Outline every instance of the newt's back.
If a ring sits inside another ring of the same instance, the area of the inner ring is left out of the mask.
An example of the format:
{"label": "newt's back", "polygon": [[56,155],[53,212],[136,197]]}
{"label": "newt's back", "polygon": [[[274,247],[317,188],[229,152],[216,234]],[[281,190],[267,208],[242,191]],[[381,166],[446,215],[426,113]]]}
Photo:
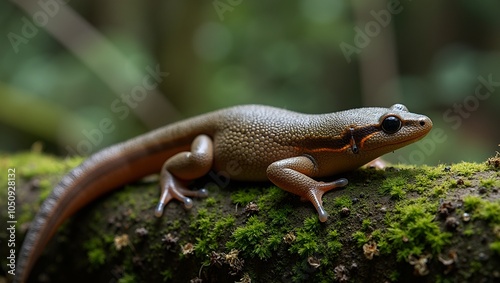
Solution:
{"label": "newt's back", "polygon": [[246,105],[226,109],[220,113],[217,130],[214,136],[215,170],[227,171],[227,167],[246,168],[238,171],[230,177],[236,180],[267,180],[266,169],[272,162],[301,154],[300,143],[307,135],[308,130],[313,126],[311,122],[312,115],[309,115],[267,106],[255,105]]}

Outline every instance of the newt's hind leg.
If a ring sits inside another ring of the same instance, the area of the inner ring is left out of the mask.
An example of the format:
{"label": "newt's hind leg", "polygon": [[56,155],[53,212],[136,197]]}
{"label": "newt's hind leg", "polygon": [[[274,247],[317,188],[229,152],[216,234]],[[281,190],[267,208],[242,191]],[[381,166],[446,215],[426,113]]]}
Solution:
{"label": "newt's hind leg", "polygon": [[207,197],[207,191],[203,189],[197,191],[187,190],[186,185],[187,181],[193,180],[201,177],[207,174],[211,169],[213,162],[213,143],[211,137],[204,135],[199,135],[192,142],[190,151],[181,152],[169,158],[164,164],[162,168],[160,177],[161,195],[160,200],[155,211],[155,216],[161,217],[165,206],[171,199],[176,199],[184,203],[186,208],[192,208],[192,200],[188,197]]}
{"label": "newt's hind leg", "polygon": [[318,213],[318,217],[321,222],[326,222],[328,215],[323,206],[322,198],[323,194],[333,189],[346,186],[347,184],[347,179],[343,178],[330,182],[323,182],[314,180],[310,176],[317,170],[316,163],[311,157],[303,156],[299,156],[277,161],[271,164],[267,169],[267,176],[272,182],[282,189],[298,195],[302,199],[310,201],[314,206]]}

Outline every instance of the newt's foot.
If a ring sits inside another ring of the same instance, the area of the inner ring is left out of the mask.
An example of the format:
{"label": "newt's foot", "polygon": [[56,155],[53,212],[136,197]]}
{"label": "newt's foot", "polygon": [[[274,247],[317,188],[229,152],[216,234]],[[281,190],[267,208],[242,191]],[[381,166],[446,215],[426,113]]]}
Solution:
{"label": "newt's foot", "polygon": [[184,203],[184,206],[188,209],[193,206],[193,202],[190,197],[205,197],[209,194],[205,188],[197,191],[188,190],[186,187],[187,182],[198,178],[208,173],[212,166],[213,162],[213,143],[211,137],[204,135],[199,135],[192,141],[190,151],[182,151],[170,157],[163,165],[160,174],[161,198],[155,210],[155,216],[161,217],[165,206],[171,199],[176,199]]}
{"label": "newt's foot", "polygon": [[323,194],[333,189],[346,186],[348,184],[348,180],[344,178],[339,179],[332,182],[325,183],[323,182],[318,182],[317,187],[310,190],[306,198],[313,203],[318,213],[318,217],[321,222],[327,222],[328,214],[324,208],[322,204],[323,203],[322,198]]}
{"label": "newt's foot", "polygon": [[190,197],[207,197],[209,192],[205,189],[202,189],[194,191],[185,188],[183,184],[170,174],[166,173],[168,175],[167,178],[162,179],[161,183],[162,191],[159,202],[155,210],[155,217],[161,217],[163,213],[165,207],[172,199],[176,199],[184,204],[185,208],[190,209],[193,205],[193,201]]}
{"label": "newt's foot", "polygon": [[346,186],[348,182],[344,177],[332,182],[320,182],[313,179],[310,176],[316,172],[317,162],[310,156],[298,156],[295,157],[279,160],[269,165],[266,172],[269,179],[275,184],[282,189],[295,194],[301,197],[301,199],[309,201],[313,204],[317,211],[320,222],[324,222],[328,219],[328,214],[322,205],[322,197],[324,193],[335,188]]}
{"label": "newt's foot", "polygon": [[310,189],[307,194],[301,196],[301,201],[310,201],[315,207],[318,213],[318,217],[321,222],[325,222],[328,218],[328,214],[324,208],[322,204],[322,198],[323,194],[335,188],[343,187],[348,184],[348,180],[344,178],[339,179],[332,182],[324,183],[326,182],[317,182],[315,188]]}

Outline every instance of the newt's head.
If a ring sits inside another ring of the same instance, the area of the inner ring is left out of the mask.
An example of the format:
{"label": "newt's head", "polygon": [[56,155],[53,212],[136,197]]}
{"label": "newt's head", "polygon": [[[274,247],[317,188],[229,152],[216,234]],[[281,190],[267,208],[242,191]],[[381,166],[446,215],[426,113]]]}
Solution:
{"label": "newt's head", "polygon": [[422,139],[432,128],[433,122],[426,116],[409,112],[405,105],[400,104],[396,104],[388,108],[363,108],[359,109],[362,116],[361,120],[366,119],[365,123],[354,125],[350,128],[351,136],[351,149],[354,154],[358,153],[369,153],[379,156],[395,150]]}

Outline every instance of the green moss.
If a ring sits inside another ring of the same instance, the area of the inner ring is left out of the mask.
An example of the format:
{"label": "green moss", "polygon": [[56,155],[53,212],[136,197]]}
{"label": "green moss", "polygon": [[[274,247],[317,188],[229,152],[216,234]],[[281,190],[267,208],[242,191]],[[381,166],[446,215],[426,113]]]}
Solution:
{"label": "green moss", "polygon": [[230,240],[226,244],[226,249],[235,249],[240,251],[244,254],[251,257],[258,257],[261,259],[265,259],[271,257],[271,248],[275,247],[276,241],[275,237],[268,238],[269,235],[266,223],[261,221],[255,216],[251,216],[245,226],[238,227],[232,234]]}
{"label": "green moss", "polygon": [[212,223],[214,216],[213,214],[209,214],[208,210],[204,209],[201,209],[198,211],[198,215],[197,215],[195,220],[191,222],[190,228],[194,228],[196,233],[204,233],[209,232],[212,226]]}
{"label": "green moss", "polygon": [[482,187],[489,188],[495,188],[493,187],[498,186],[499,182],[494,178],[486,178],[488,179],[484,179],[480,180],[480,184]]}
{"label": "green moss", "polygon": [[362,222],[362,227],[360,228],[364,231],[366,231],[371,227],[372,223],[372,221],[371,220],[367,218],[368,219],[364,219]]}
{"label": "green moss", "polygon": [[412,188],[411,190],[420,193],[420,194],[424,192],[427,188],[431,186],[432,182],[430,178],[425,174],[417,174],[415,177],[415,184]]}
{"label": "green moss", "polygon": [[67,158],[62,160],[54,156],[44,155],[40,153],[30,152],[25,153],[21,153],[11,157],[10,167],[17,169],[19,176],[28,179],[48,175],[61,175],[80,164],[84,158],[78,157]]}
{"label": "green moss", "polygon": [[289,230],[290,222],[289,216],[293,213],[293,209],[291,205],[287,204],[285,204],[278,208],[271,210],[267,213],[268,219],[270,219],[271,225],[274,227],[280,227],[282,231],[284,231]]}
{"label": "green moss", "polygon": [[500,256],[500,241],[496,241],[492,243],[489,246],[490,250],[496,254]]}
{"label": "green moss", "polygon": [[475,273],[480,272],[483,268],[483,264],[480,262],[475,260],[470,263],[470,271],[471,273]]}
{"label": "green moss", "polygon": [[451,171],[455,173],[460,176],[468,177],[475,173],[484,171],[488,170],[488,167],[486,163],[472,163],[463,162],[451,165]]}
{"label": "green moss", "polygon": [[393,189],[391,189],[390,194],[391,198],[396,199],[400,199],[404,197],[406,193],[402,187],[396,186],[398,187],[393,187]]}
{"label": "green moss", "polygon": [[177,219],[176,219],[174,220],[173,220],[170,227],[172,228],[169,228],[173,231],[177,230],[181,228],[182,224],[181,220]]}
{"label": "green moss", "polygon": [[121,277],[118,281],[118,283],[133,283],[137,282],[137,281],[134,275],[130,274],[124,274],[123,277]]}
{"label": "green moss", "polygon": [[167,282],[174,278],[174,274],[172,270],[171,269],[167,269],[161,272],[161,273],[163,281],[163,282]]}
{"label": "green moss", "polygon": [[211,207],[215,205],[216,205],[217,201],[216,199],[212,197],[207,197],[209,198],[206,198],[205,202],[204,202],[207,207]]}
{"label": "green moss", "polygon": [[219,213],[209,212],[205,209],[200,209],[195,220],[192,221],[190,226],[191,232],[195,237],[195,241],[194,243],[196,255],[203,258],[210,252],[219,249],[220,241],[224,235],[224,233],[234,226],[235,220],[233,216],[223,216]]}
{"label": "green moss", "polygon": [[88,261],[92,267],[93,266],[98,267],[104,264],[106,259],[106,253],[103,249],[99,249],[97,248],[87,252],[87,255]]}
{"label": "green moss", "polygon": [[381,230],[382,229],[377,229],[373,231],[372,230],[371,237],[371,238],[377,241],[378,241],[382,238],[382,234],[383,234]]}
{"label": "green moss", "polygon": [[425,176],[430,180],[435,180],[441,177],[446,174],[445,166],[446,167],[448,167],[444,164],[441,164],[436,166],[432,166],[424,165],[419,168],[422,169],[423,169],[425,173]]}
{"label": "green moss", "polygon": [[296,283],[302,282],[306,282],[309,280],[311,280],[310,275],[307,271],[311,268],[308,266],[307,261],[303,260],[302,261],[295,262],[297,263],[292,267],[292,282],[298,282]]}
{"label": "green moss", "polygon": [[459,187],[458,182],[456,179],[450,179],[449,182],[449,187],[452,188],[457,188]]}
{"label": "green moss", "polygon": [[[9,168],[15,170],[16,184],[19,191],[20,189],[19,185],[25,180],[29,180],[36,177],[38,181],[38,189],[40,190],[39,199],[34,204],[23,206],[18,215],[18,220],[20,224],[30,220],[34,217],[34,213],[39,204],[50,194],[54,186],[65,173],[82,162],[82,158],[77,157],[73,158],[67,158],[62,160],[54,156],[45,155],[41,153],[33,152],[26,152],[8,156],[4,155],[0,155],[0,169],[6,173]],[[7,181],[7,174],[0,174],[0,182],[5,185]],[[8,190],[0,190],[0,199],[5,199]]]}
{"label": "green moss", "polygon": [[270,250],[274,251],[282,244],[283,238],[281,235],[277,234],[271,234],[267,239],[267,246]]}
{"label": "green moss", "polygon": [[334,206],[338,208],[342,208],[344,207],[351,208],[352,206],[352,201],[350,197],[346,195],[341,195],[343,196],[336,197],[334,200]]}
{"label": "green moss", "polygon": [[396,270],[395,270],[391,272],[388,277],[391,282],[396,282],[398,281],[400,277],[400,273]]}
{"label": "green moss", "polygon": [[82,245],[87,252],[87,258],[91,268],[98,268],[104,264],[108,255],[106,252],[109,248],[109,243],[103,238],[99,236],[96,236],[91,238]]}
{"label": "green moss", "polygon": [[469,226],[465,227],[465,228],[462,233],[464,236],[469,237],[475,235],[475,231],[473,227],[474,226]]}
{"label": "green moss", "polygon": [[39,183],[40,193],[39,198],[41,204],[51,193],[54,185],[52,181],[48,179],[41,179]]}
{"label": "green moss", "polygon": [[432,180],[424,173],[419,173],[421,174],[416,174],[414,178],[415,184],[419,186],[423,186],[426,187],[432,184]]}
{"label": "green moss", "polygon": [[310,217],[309,217],[304,220],[304,224],[303,229],[306,231],[313,233],[317,233],[321,226],[317,216],[312,216]]}
{"label": "green moss", "polygon": [[118,191],[113,195],[116,201],[117,202],[115,202],[117,206],[121,206],[124,203],[131,204],[134,208],[136,205],[136,199],[130,197],[131,192],[135,190],[134,186],[126,185],[123,189]]}
{"label": "green moss", "polygon": [[342,244],[339,239],[339,233],[337,230],[333,230],[329,232],[327,238],[327,250],[331,256],[336,256],[341,250],[343,245]]}
{"label": "green moss", "polygon": [[[324,241],[320,241],[319,236],[321,228],[321,224],[316,216],[311,216],[303,221],[303,226],[297,229],[296,234],[296,240],[294,241],[289,249],[290,252],[306,257],[319,252],[324,248],[322,245]],[[330,239],[337,240],[338,232],[331,232]],[[331,249],[335,249],[333,245]]]}
{"label": "green moss", "polygon": [[317,236],[313,233],[302,230],[297,231],[296,239],[292,245],[289,250],[290,252],[299,254],[301,256],[310,256],[315,253],[319,252],[319,246],[318,244],[319,240]]}
{"label": "green moss", "polygon": [[471,212],[475,210],[481,203],[482,201],[480,197],[472,195],[468,195],[463,198],[463,204],[465,211]]}
{"label": "green moss", "polygon": [[34,216],[35,216],[35,212],[33,209],[33,205],[28,203],[27,204],[23,204],[21,207],[20,213],[18,218],[18,222],[21,223],[27,223],[33,220]]}
{"label": "green moss", "polygon": [[483,200],[480,196],[469,195],[463,198],[463,203],[465,211],[471,212],[474,219],[481,219],[486,221],[492,225],[500,224],[500,200],[493,201]]}
{"label": "green moss", "polygon": [[352,236],[356,243],[358,247],[361,247],[369,241],[369,239],[364,232],[360,231],[358,231],[354,233],[353,232]]}
{"label": "green moss", "polygon": [[436,254],[441,252],[445,245],[449,243],[452,235],[450,233],[441,231],[439,224],[435,219],[434,212],[438,207],[429,204],[423,205],[422,201],[411,204],[407,202],[402,202],[396,206],[396,210],[393,215],[389,219],[389,227],[385,236],[386,240],[389,244],[387,248],[390,251],[396,251],[398,261],[407,260],[410,255],[420,256],[425,250]]}
{"label": "green moss", "polygon": [[481,205],[479,206],[477,210],[476,210],[478,214],[478,218],[485,220],[491,223],[492,224],[500,224],[500,200],[499,200],[492,202],[484,200],[483,200]]}
{"label": "green moss", "polygon": [[430,191],[431,196],[435,198],[439,198],[444,196],[446,194],[447,190],[447,186],[445,183],[441,183],[441,184],[434,186]]}
{"label": "green moss", "polygon": [[283,202],[283,198],[287,196],[288,193],[278,187],[272,186],[266,190],[265,194],[262,195],[258,198],[257,203],[259,207],[262,211],[270,211],[274,209],[275,207],[279,207]]}
{"label": "green moss", "polygon": [[408,184],[408,180],[406,177],[402,176],[396,176],[394,177],[385,179],[382,183],[380,187],[379,192],[384,194],[388,194],[394,199],[401,199],[406,193],[404,189],[407,185]]}
{"label": "green moss", "polygon": [[274,207],[278,204],[282,203],[282,198],[288,194],[278,187],[273,186],[265,190],[263,193],[261,189],[252,188],[239,190],[233,193],[232,193],[230,197],[233,203],[244,206],[251,202],[256,202],[259,207],[262,211],[272,211]]}
{"label": "green moss", "polygon": [[332,230],[328,232],[328,239],[331,240],[336,240],[338,239],[340,235],[338,231],[339,230],[334,229],[336,230]]}
{"label": "green moss", "polygon": [[230,197],[232,202],[235,204],[242,205],[244,206],[251,202],[256,200],[259,195],[261,194],[261,190],[254,188],[250,188],[252,189],[242,189],[232,193]]}

